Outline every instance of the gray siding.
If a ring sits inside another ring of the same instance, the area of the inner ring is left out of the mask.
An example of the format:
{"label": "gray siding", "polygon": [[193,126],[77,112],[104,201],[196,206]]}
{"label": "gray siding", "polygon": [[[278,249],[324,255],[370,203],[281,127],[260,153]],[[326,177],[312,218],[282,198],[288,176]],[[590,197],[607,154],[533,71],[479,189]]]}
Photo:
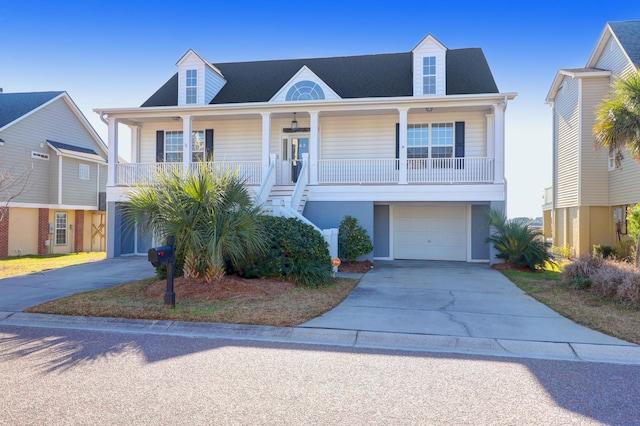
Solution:
{"label": "gray siding", "polygon": [[558,92],[555,103],[554,126],[555,132],[554,139],[555,143],[554,154],[557,160],[555,173],[557,177],[556,186],[554,193],[556,207],[573,206],[578,204],[578,180],[579,148],[578,144],[579,134],[579,111],[578,102],[579,84],[577,80],[565,77],[566,86]]}
{"label": "gray siding", "polygon": [[[97,187],[97,164],[69,158],[62,158],[62,204],[70,205],[97,206],[98,202]],[[79,179],[79,167],[80,163],[89,166],[89,180]]]}
{"label": "gray siding", "polygon": [[[63,99],[59,99],[26,117],[10,127],[4,130],[0,136],[6,142],[4,146],[0,147],[0,157],[6,168],[11,166],[15,170],[21,170],[32,165],[34,168],[29,180],[29,190],[22,196],[14,200],[14,202],[41,204],[57,204],[57,159],[52,150],[48,148],[46,140],[52,140],[94,150],[100,154],[104,155],[92,137]],[[30,158],[32,150],[50,155],[50,161]]]}
{"label": "gray siding", "polygon": [[635,160],[631,158],[628,152],[626,152],[620,168],[609,172],[609,196],[608,205],[611,206],[634,204],[640,202],[640,165]]}
{"label": "gray siding", "polygon": [[580,196],[580,205],[587,206],[605,206],[609,202],[607,193],[609,185],[608,178],[608,152],[604,149],[596,149],[593,134],[593,126],[595,122],[595,111],[597,107],[607,95],[609,90],[609,78],[588,78],[582,80],[582,118],[581,122],[582,142],[580,164]]}
{"label": "gray siding", "polygon": [[[340,223],[347,214],[358,219],[358,224],[364,228],[369,236],[372,238],[374,230],[374,210],[372,202],[312,202],[310,201],[305,204],[304,216],[321,229],[339,228]],[[373,252],[362,257],[361,260],[368,259],[373,260]]]}
{"label": "gray siding", "polygon": [[374,205],[374,228],[373,235],[374,257],[379,258],[386,258],[390,257],[390,212],[389,205]]}

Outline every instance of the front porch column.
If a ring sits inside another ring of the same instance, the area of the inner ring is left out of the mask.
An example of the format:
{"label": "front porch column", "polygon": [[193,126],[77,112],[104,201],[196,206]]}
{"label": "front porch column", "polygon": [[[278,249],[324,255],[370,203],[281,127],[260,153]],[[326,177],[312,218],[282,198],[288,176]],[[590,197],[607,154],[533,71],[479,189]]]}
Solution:
{"label": "front porch column", "polygon": [[271,121],[271,112],[261,112],[262,120],[262,151],[261,155],[262,169],[262,180],[265,177],[270,163],[270,143]]}
{"label": "front porch column", "polygon": [[114,186],[118,183],[116,178],[118,159],[118,120],[114,118],[108,118],[108,167],[107,186]]}
{"label": "front porch column", "polygon": [[407,175],[407,150],[408,116],[408,108],[402,108],[398,109],[399,115],[399,164],[399,184],[408,184]]}
{"label": "front porch column", "polygon": [[494,183],[504,183],[504,170],[505,142],[505,127],[504,114],[506,107],[506,100],[494,105],[494,145],[495,167]]}
{"label": "front porch column", "polygon": [[310,119],[310,129],[309,152],[309,183],[312,185],[318,185],[318,171],[319,149],[319,111],[309,111]]}
{"label": "front porch column", "polygon": [[181,116],[183,123],[183,171],[186,175],[190,169],[190,167],[192,160],[192,119],[190,115]]}
{"label": "front porch column", "polygon": [[140,133],[141,131],[139,126],[133,125],[129,125],[130,132],[131,136],[131,163],[136,163],[140,162],[139,153],[139,149]]}

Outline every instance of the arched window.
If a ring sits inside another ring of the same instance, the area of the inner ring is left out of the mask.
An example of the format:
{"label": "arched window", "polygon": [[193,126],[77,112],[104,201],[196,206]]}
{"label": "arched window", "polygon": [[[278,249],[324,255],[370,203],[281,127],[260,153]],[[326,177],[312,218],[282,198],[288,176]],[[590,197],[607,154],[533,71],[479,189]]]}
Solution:
{"label": "arched window", "polygon": [[292,86],[287,93],[285,100],[288,101],[298,101],[317,100],[321,100],[325,99],[324,93],[321,87],[317,84],[313,82],[309,81],[300,81]]}

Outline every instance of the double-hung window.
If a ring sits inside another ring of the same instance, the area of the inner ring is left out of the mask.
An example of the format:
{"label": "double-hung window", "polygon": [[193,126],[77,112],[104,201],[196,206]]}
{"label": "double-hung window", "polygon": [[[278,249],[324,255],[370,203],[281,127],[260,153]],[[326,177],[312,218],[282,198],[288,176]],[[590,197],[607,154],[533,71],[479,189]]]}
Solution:
{"label": "double-hung window", "polygon": [[197,104],[197,70],[192,69],[186,71],[186,104]]}
{"label": "double-hung window", "polygon": [[[174,162],[183,162],[183,131],[167,131],[165,134],[165,148],[164,152],[165,156],[165,162],[169,163]],[[192,150],[192,162],[200,162],[205,160],[205,132],[201,130],[192,131],[192,138],[191,142]]]}
{"label": "double-hung window", "polygon": [[436,94],[436,56],[427,56],[423,58],[423,94]]}
{"label": "double-hung window", "polygon": [[55,212],[55,245],[67,245],[67,213],[63,212]]}
{"label": "double-hung window", "polygon": [[438,158],[453,158],[454,154],[454,127],[453,123],[435,123],[431,124],[409,124],[407,136],[407,159],[413,159]]}

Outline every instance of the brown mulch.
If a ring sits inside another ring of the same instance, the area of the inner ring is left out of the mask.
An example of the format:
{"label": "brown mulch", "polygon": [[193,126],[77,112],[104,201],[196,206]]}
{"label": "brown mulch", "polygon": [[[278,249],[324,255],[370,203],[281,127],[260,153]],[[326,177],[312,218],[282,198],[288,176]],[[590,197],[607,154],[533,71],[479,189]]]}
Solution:
{"label": "brown mulch", "polygon": [[492,268],[496,270],[508,270],[526,272],[533,272],[531,268],[527,265],[523,265],[519,267],[516,267],[514,263],[508,262],[504,262],[506,263],[500,263],[492,265],[491,268]]}
{"label": "brown mulch", "polygon": [[[290,291],[296,286],[292,281],[287,281],[270,278],[259,278],[249,279],[234,275],[226,275],[216,283],[209,283],[187,280],[183,277],[174,278],[174,290],[177,299],[184,300],[227,300],[236,297],[242,298],[275,295],[281,294]],[[161,280],[152,284],[145,289],[145,294],[149,296],[159,297],[165,294],[167,286],[166,280]]]}
{"label": "brown mulch", "polygon": [[338,269],[339,272],[352,273],[365,273],[369,271],[373,268],[373,263],[368,260],[363,261],[346,261],[342,262]]}

